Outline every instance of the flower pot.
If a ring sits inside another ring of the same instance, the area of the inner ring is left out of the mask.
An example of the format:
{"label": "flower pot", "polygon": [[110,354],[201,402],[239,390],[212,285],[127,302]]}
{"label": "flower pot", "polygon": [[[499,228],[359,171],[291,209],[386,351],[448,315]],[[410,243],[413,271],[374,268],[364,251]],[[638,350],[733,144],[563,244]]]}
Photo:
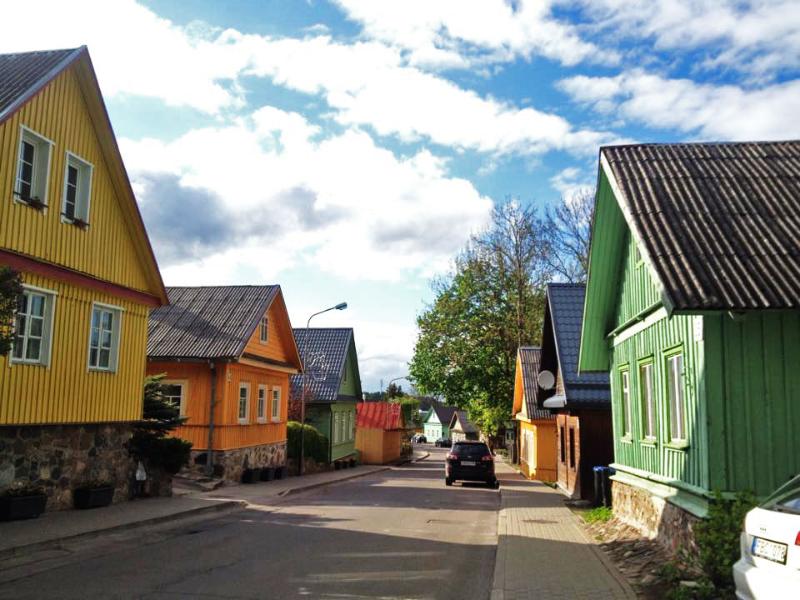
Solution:
{"label": "flower pot", "polygon": [[272,481],[275,477],[275,469],[271,467],[266,467],[261,469],[260,478],[261,481]]}
{"label": "flower pot", "polygon": [[243,470],[241,482],[247,484],[255,483],[260,481],[261,469],[257,468],[251,468]]}
{"label": "flower pot", "polygon": [[113,499],[114,491],[114,486],[106,485],[108,486],[76,488],[73,493],[73,499],[75,508],[80,509],[88,509],[102,507],[110,505]]}
{"label": "flower pot", "polygon": [[350,458],[349,463],[350,468],[354,468],[357,466],[357,462],[355,459],[351,459]]}
{"label": "flower pot", "polygon": [[275,479],[284,479],[286,476],[286,468],[285,466],[275,467],[274,473]]}
{"label": "flower pot", "polygon": [[0,521],[5,521],[34,518],[39,516],[45,510],[47,499],[46,494],[37,494],[28,496],[6,496],[0,498]]}

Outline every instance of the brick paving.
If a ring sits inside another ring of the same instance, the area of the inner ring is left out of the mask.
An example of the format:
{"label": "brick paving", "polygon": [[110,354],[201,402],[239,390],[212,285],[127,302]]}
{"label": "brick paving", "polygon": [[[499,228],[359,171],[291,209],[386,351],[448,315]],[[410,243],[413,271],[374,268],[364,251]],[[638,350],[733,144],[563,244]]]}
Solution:
{"label": "brick paving", "polygon": [[526,480],[502,461],[497,460],[497,472],[501,482],[501,507],[498,520],[498,546],[491,600],[566,599],[631,599],[636,597],[633,591],[617,570],[583,531],[576,517],[564,504],[564,495],[541,483]]}

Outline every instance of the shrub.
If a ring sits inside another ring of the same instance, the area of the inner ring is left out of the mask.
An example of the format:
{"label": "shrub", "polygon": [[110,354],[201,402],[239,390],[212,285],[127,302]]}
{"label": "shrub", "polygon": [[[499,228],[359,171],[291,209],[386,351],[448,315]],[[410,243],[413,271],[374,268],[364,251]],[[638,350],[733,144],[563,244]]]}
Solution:
{"label": "shrub", "polygon": [[[327,462],[328,458],[328,439],[312,426],[307,424],[303,426],[304,432],[304,453],[306,458],[313,458],[316,462],[323,463]],[[289,421],[287,425],[287,449],[288,457],[296,459],[299,458],[300,450],[301,424],[295,421]]]}

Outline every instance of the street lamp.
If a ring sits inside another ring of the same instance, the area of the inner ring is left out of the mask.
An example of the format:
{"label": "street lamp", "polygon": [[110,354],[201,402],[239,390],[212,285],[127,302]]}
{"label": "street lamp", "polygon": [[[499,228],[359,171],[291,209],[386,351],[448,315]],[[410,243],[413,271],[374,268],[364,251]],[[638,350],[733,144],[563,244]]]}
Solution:
{"label": "street lamp", "polygon": [[334,310],[345,310],[348,306],[346,302],[342,302],[336,305],[312,314],[307,320],[306,331],[302,360],[302,368],[303,367],[301,379],[302,388],[301,393],[301,421],[300,444],[300,452],[299,475],[304,475],[304,439],[306,392],[306,365],[308,354],[309,333],[311,320],[316,316]]}

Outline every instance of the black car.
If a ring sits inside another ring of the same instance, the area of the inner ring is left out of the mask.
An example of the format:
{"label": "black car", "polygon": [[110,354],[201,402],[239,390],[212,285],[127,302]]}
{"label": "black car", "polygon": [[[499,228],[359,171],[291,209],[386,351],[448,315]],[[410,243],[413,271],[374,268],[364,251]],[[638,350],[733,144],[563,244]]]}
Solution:
{"label": "black car", "polygon": [[443,438],[439,437],[435,442],[435,446],[438,447],[446,448],[451,446],[451,440],[447,438]]}
{"label": "black car", "polygon": [[466,481],[480,481],[495,489],[499,488],[499,482],[495,476],[494,459],[490,450],[485,443],[472,441],[461,441],[455,443],[446,457],[445,476],[445,483],[448,487],[455,481],[459,480]]}

